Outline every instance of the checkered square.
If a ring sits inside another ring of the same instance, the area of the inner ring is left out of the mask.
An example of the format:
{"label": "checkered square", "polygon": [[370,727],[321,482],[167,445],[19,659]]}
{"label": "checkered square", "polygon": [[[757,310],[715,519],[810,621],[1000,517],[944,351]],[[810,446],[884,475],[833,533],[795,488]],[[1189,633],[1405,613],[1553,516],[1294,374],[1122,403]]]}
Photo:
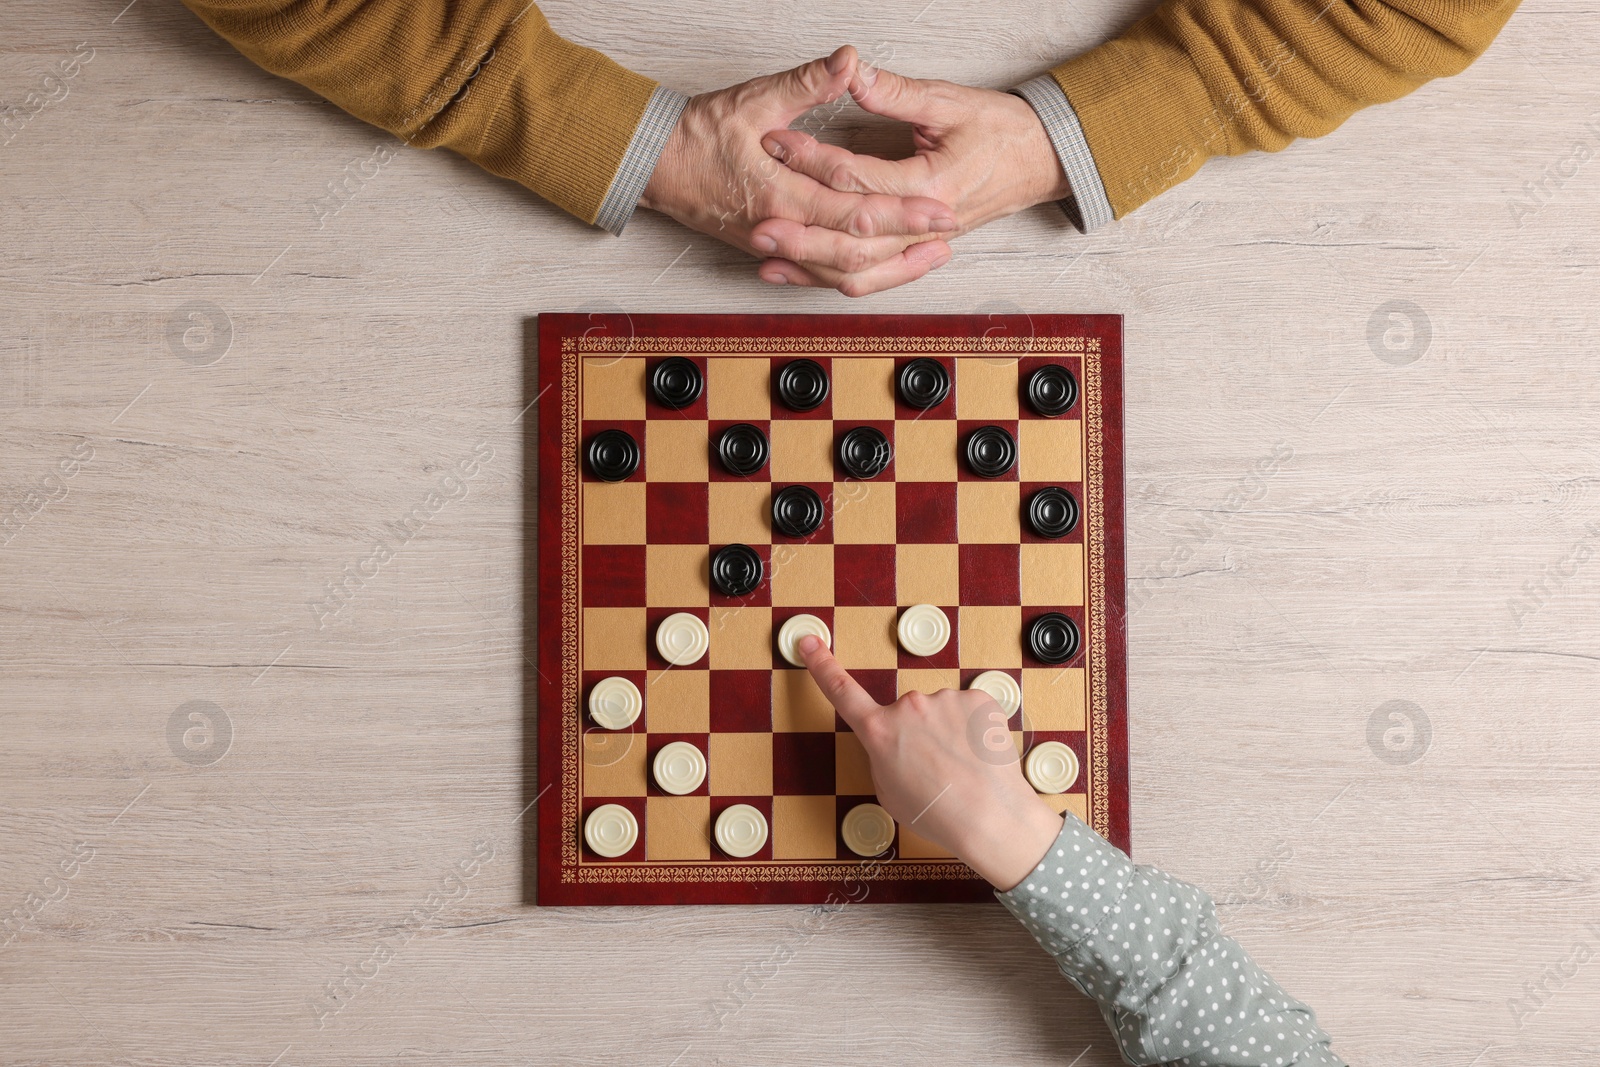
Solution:
{"label": "checkered square", "polygon": [[[651,731],[648,735],[646,743],[646,766],[652,770],[648,784],[647,795],[654,797],[674,795],[662,790],[655,780],[653,774],[654,760],[661,749],[671,743],[681,741],[694,745],[704,756],[708,751],[708,733],[659,733]],[[708,779],[689,795],[709,796],[709,760],[708,763]]]}
{"label": "checkered square", "polygon": [[[591,472],[587,459],[587,448],[594,437],[604,430],[617,429],[628,433],[643,450],[645,444],[647,423],[643,421],[623,420],[586,420],[582,427],[582,451],[579,458],[580,476],[584,482],[592,484],[605,484]],[[638,467],[625,482],[647,482],[647,466],[642,457]]]}
{"label": "checkered square", "polygon": [[[833,367],[834,361],[831,357],[815,354],[796,355],[770,359],[769,391],[770,402],[773,419],[827,422],[832,420],[836,389],[833,379]],[[777,382],[783,367],[797,358],[805,358],[817,363],[828,373],[830,384],[828,396],[820,405],[810,411],[800,412],[787,408],[778,397]]]}
{"label": "checkered square", "polygon": [[[616,796],[596,795],[586,790],[581,807],[582,820],[586,820],[593,810],[606,804],[617,804],[629,810],[634,816],[639,826],[639,836],[633,848],[622,856],[604,862],[638,862],[646,859],[646,841],[648,834],[648,822],[646,814],[646,798],[642,796]],[[603,861],[601,857],[590,850],[580,834],[580,844],[585,859],[591,862]]]}
{"label": "checkered square", "polygon": [[708,485],[704,482],[649,482],[646,486],[646,534],[648,542],[654,544],[690,544],[705,545],[709,543],[708,517]]}
{"label": "checkered square", "polygon": [[632,607],[645,603],[646,545],[590,545],[583,549],[582,587],[584,604],[598,607]]}
{"label": "checkered square", "polygon": [[678,419],[703,423],[707,418],[708,395],[704,388],[694,403],[680,409],[669,408],[658,403],[648,385],[654,370],[669,358],[686,358],[698,368],[704,382],[707,371],[707,357],[689,355],[681,357],[646,357],[645,362],[645,397],[646,417],[654,421],[666,421]]}
{"label": "checkered square", "polygon": [[953,481],[935,482],[901,482],[896,485],[896,528],[897,540],[901,545],[920,543],[947,544],[957,541],[957,487]]}
{"label": "checkered square", "polygon": [[977,481],[1006,482],[1018,482],[1023,450],[1019,440],[1017,449],[1018,459],[1007,472],[994,479],[985,478],[972,470],[966,460],[966,450],[969,438],[976,431],[988,426],[997,426],[1005,430],[1017,441],[1019,424],[1017,420],[978,420],[960,419],[956,423],[959,455],[958,462],[958,479],[963,482]]}
{"label": "checkered square", "polygon": [[834,792],[835,735],[830,723],[829,732],[786,732],[772,734],[773,791],[777,794],[824,794],[832,796]]}
{"label": "checkered square", "polygon": [[901,356],[894,359],[894,383],[898,382],[899,373],[905,365],[918,358],[931,358],[944,366],[953,386],[944,402],[932,408],[926,409],[915,408],[904,403],[894,385],[895,420],[912,421],[955,419],[956,415],[956,358],[947,356]]}
{"label": "checkered square", "polygon": [[894,606],[896,602],[896,552],[893,543],[878,544],[836,544],[833,548],[834,603],[840,606]]}
{"label": "checkered square", "polygon": [[[762,419],[730,420],[710,420],[707,429],[706,453],[709,480],[714,483],[766,483],[771,481],[772,464],[770,458],[771,426],[770,420]],[[751,475],[737,475],[727,470],[718,458],[718,443],[723,433],[731,427],[742,424],[754,426],[767,436],[769,443],[769,462]]]}

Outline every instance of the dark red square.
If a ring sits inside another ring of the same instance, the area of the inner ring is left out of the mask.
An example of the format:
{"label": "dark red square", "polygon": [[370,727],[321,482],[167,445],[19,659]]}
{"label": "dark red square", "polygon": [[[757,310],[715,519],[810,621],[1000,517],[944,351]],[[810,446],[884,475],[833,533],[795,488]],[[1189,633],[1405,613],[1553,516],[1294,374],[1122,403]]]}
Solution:
{"label": "dark red square", "polygon": [[[799,538],[792,538],[780,531],[775,524],[771,527],[774,544],[823,544],[832,542],[834,534],[834,514],[833,483],[773,483],[772,490],[774,495],[791,485],[803,484],[815,491],[823,505],[823,522],[811,535]],[[777,558],[781,561],[781,553]]]}
{"label": "dark red square", "polygon": [[886,862],[895,858],[897,854],[898,840],[893,841],[888,849],[878,857],[863,857],[850,850],[845,844],[842,835],[842,824],[845,817],[851,810],[863,803],[878,803],[876,796],[857,796],[839,795],[836,800],[836,860],[847,860],[862,864],[874,862]]}
{"label": "dark red square", "polygon": [[[941,609],[950,621],[951,627],[951,635],[943,650],[930,657],[920,657],[910,654],[903,648],[897,648],[898,664],[899,669],[944,668],[957,668],[959,664],[959,614],[958,607],[954,605],[939,605]],[[903,606],[897,616],[897,624],[899,615],[905,613]]]}
{"label": "dark red square", "polygon": [[[799,357],[786,356],[772,359],[769,385],[772,418],[777,419],[823,420],[832,419],[833,402],[832,358],[815,356]],[[798,358],[806,358],[821,365],[829,379],[828,395],[819,406],[809,411],[795,411],[785,406],[779,398],[777,386],[778,378],[785,365],[793,362]]]}
{"label": "dark red square", "polygon": [[1071,408],[1056,418],[1071,419],[1081,418],[1082,387],[1082,358],[1078,356],[1030,356],[1019,359],[1018,374],[1018,395],[1019,411],[1021,419],[1039,419],[1046,418],[1033,410],[1027,398],[1027,383],[1033,372],[1045,364],[1056,364],[1064,366],[1070,371],[1078,385],[1078,395]]}
{"label": "dark red square", "polygon": [[835,789],[835,739],[833,733],[803,732],[773,733],[773,793],[780,795],[808,795],[833,794]]}
{"label": "dark red square", "polygon": [[[647,671],[584,671],[582,677],[582,702],[580,706],[580,718],[585,734],[591,730],[606,734],[642,734],[647,731],[650,707],[647,685]],[[639,719],[627,730],[613,731],[599,726],[588,716],[588,701],[591,690],[602,680],[613,676],[622,677],[632,682],[641,694],[644,706]]]}
{"label": "dark red square", "polygon": [[[894,703],[898,696],[897,689],[897,671],[892,669],[857,669],[850,672],[858,684],[880,705],[888,705]],[[840,728],[849,729],[839,720]]]}
{"label": "dark red square", "polygon": [[772,677],[771,671],[714,669],[709,672],[710,728],[712,733],[733,732],[766,732],[772,729],[771,707]]}
{"label": "dark red square", "polygon": [[[1064,668],[1082,665],[1089,638],[1085,624],[1083,606],[1077,605],[1056,607],[1024,607],[1022,613],[1022,625],[1021,642],[1024,666],[1032,668]],[[1072,658],[1059,664],[1051,664],[1040,661],[1031,654],[1027,631],[1035,618],[1053,611],[1060,612],[1072,619],[1079,632],[1079,649]]]}
{"label": "dark red square", "polygon": [[640,459],[637,469],[626,481],[645,481],[646,464],[643,450],[645,446],[645,420],[585,420],[583,424],[582,437],[578,459],[582,480],[589,482],[601,481],[590,470],[587,460],[587,451],[589,443],[596,434],[608,429],[622,430],[630,434],[640,449]]}
{"label": "dark red square", "polygon": [[[613,862],[617,863],[638,862],[645,860],[645,846],[648,830],[646,822],[646,806],[644,797],[621,797],[617,798],[585,797],[582,804],[581,817],[578,831],[583,857],[586,861],[604,863]],[[589,848],[583,834],[583,827],[591,811],[606,804],[617,804],[629,810],[634,816],[639,828],[637,841],[631,850],[620,857],[601,857]]]}
{"label": "dark red square", "polygon": [[706,544],[709,540],[708,488],[706,482],[649,482],[646,489],[646,539],[651,544]]}
{"label": "dark red square", "polygon": [[851,606],[892,606],[896,604],[896,547],[892,545],[834,545],[834,560],[835,604]]}
{"label": "dark red square", "polygon": [[686,612],[696,616],[709,625],[709,608],[702,606],[688,607],[650,607],[646,609],[646,617],[647,667],[652,670],[681,669],[706,669],[710,655],[703,656],[696,663],[684,666],[674,666],[666,662],[660,655],[656,647],[656,630],[661,621],[670,615],[680,612]]}
{"label": "dark red square", "polygon": [[777,639],[783,623],[795,615],[808,614],[817,616],[828,626],[831,634],[834,626],[833,606],[818,606],[810,607],[775,607],[772,611],[773,634],[772,641],[773,669],[783,669],[800,670],[805,669],[791,664],[778,651]]}
{"label": "dark red square", "polygon": [[[672,795],[658,786],[654,777],[654,761],[658,752],[667,744],[677,741],[685,741],[695,746],[703,756],[709,755],[708,734],[702,733],[650,733],[646,739],[646,767],[648,796],[667,796]],[[707,776],[692,793],[681,795],[693,795],[702,796],[709,795],[709,770]]]}
{"label": "dark red square", "polygon": [[[762,561],[763,573],[762,580],[755,590],[743,597],[731,597],[721,594],[713,580],[710,584],[710,603],[715,606],[769,606],[771,602],[772,549],[770,545],[759,544],[747,546],[756,552]],[[710,550],[710,560],[708,567],[715,562],[715,553],[726,545],[711,545]]]}
{"label": "dark red square", "polygon": [[670,357],[649,357],[646,362],[645,392],[648,419],[666,419],[679,418],[689,420],[704,420],[707,416],[706,359],[702,356],[683,356],[699,368],[703,385],[701,393],[695,402],[681,409],[675,409],[658,403],[650,384],[656,367]]}
{"label": "dark red square", "polygon": [[[1082,544],[1084,540],[1084,530],[1086,519],[1083,513],[1084,499],[1082,482],[1070,482],[1048,483],[1042,482],[1023,482],[1019,487],[1021,535],[1021,543],[1071,543]],[[1040,490],[1052,486],[1067,489],[1079,506],[1079,518],[1072,530],[1062,538],[1054,539],[1041,537],[1034,532],[1029,521],[1029,505],[1034,494]]]}
{"label": "dark red square", "polygon": [[[722,482],[766,482],[771,480],[770,420],[713,420],[708,423],[708,467],[710,480]],[[768,461],[756,472],[747,476],[733,475],[723,466],[718,456],[718,442],[723,431],[732,426],[746,424],[757,427],[768,438]]]}
{"label": "dark red square", "polygon": [[[772,860],[772,838],[770,830],[772,817],[772,801],[770,795],[741,797],[735,796],[711,796],[710,801],[711,826],[713,830],[712,853],[713,861],[724,862],[731,859],[735,862],[745,862],[768,861]],[[769,829],[768,838],[762,849],[751,856],[737,859],[729,857],[716,847],[714,830],[717,819],[723,811],[738,804],[745,804],[757,809],[766,820]]]}
{"label": "dark red square", "polygon": [[895,443],[894,421],[870,420],[866,421],[835,422],[833,442],[833,462],[836,481],[852,481],[857,480],[847,473],[840,459],[840,443],[847,434],[856,428],[865,426],[875,428],[882,432],[888,440],[891,451],[890,461],[884,471],[872,478],[864,481],[893,481],[895,476],[895,463],[893,457],[893,450]]}
{"label": "dark red square", "polygon": [[896,533],[898,543],[955,543],[957,539],[957,487],[955,482],[899,482],[896,487]]}
{"label": "dark red square", "polygon": [[[925,357],[907,356],[895,359],[894,374],[895,406],[896,418],[900,420],[931,419],[951,419],[955,418],[956,402],[955,357]],[[930,358],[946,367],[950,382],[950,390],[945,400],[932,408],[924,409],[913,407],[904,403],[898,388],[899,376],[904,366],[918,358]]]}
{"label": "dark red square", "polygon": [[646,569],[644,545],[586,545],[583,550],[582,600],[586,607],[638,607],[645,605],[645,579]]}
{"label": "dark red square", "polygon": [[1087,773],[1086,736],[1083,731],[1034,731],[1026,728],[1026,710],[1023,714],[1022,758],[1026,758],[1028,751],[1036,745],[1049,741],[1058,741],[1068,746],[1076,755],[1079,765],[1079,775],[1065,792],[1069,794],[1086,792]]}
{"label": "dark red square", "polygon": [[1016,544],[962,544],[958,546],[960,602],[964,605],[1017,605],[1021,604],[1020,587],[1020,546]]}
{"label": "dark red square", "polygon": [[[957,426],[957,449],[958,479],[962,481],[1018,481],[1020,465],[1020,443],[1018,439],[1017,421],[1009,420],[959,420]],[[966,451],[969,438],[973,432],[985,426],[997,426],[1007,431],[1018,448],[1017,457],[1008,471],[999,477],[991,479],[977,474],[969,467],[966,457]]]}

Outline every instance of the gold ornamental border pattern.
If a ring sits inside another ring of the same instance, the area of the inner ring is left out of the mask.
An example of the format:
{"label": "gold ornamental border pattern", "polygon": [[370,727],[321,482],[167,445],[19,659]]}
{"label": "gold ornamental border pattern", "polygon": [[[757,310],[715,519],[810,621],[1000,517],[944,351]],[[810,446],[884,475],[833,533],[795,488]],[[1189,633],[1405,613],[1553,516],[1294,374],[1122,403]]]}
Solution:
{"label": "gold ornamental border pattern", "polygon": [[1105,557],[1103,501],[1104,455],[1099,337],[623,337],[600,335],[562,338],[560,414],[562,698],[561,773],[562,882],[573,883],[697,883],[830,881],[846,875],[868,881],[972,879],[978,876],[961,861],[917,862],[895,861],[765,864],[672,865],[657,863],[584,863],[578,849],[579,678],[578,640],[578,356],[591,354],[712,353],[734,354],[809,353],[823,354],[926,353],[982,355],[1075,354],[1084,356],[1084,406],[1088,563],[1091,591],[1088,605],[1090,696],[1088,808],[1092,827],[1103,836],[1109,832],[1109,753],[1105,640]]}

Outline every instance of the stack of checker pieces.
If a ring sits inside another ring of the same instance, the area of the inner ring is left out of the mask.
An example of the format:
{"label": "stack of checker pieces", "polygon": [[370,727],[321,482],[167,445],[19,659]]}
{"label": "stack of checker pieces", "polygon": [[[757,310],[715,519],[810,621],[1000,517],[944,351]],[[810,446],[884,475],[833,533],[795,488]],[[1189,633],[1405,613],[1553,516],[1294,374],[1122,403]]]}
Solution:
{"label": "stack of checker pieces", "polygon": [[[861,856],[861,839],[840,829],[876,802],[862,746],[777,640],[791,619],[808,615],[827,628],[837,657],[881,703],[910,691],[968,687],[982,675],[1006,674],[1022,695],[1019,715],[974,724],[973,747],[996,759],[995,735],[1012,739],[1004,758],[1063,751],[1068,772],[1043,795],[1125,846],[1127,825],[1121,616],[1120,320],[1110,316],[1032,316],[1025,334],[985,318],[640,316],[597,327],[591,316],[540,317],[540,903],[823,902],[859,884],[870,901],[986,899],[989,890],[968,868],[909,827],[890,825],[882,852]],[[898,621],[914,605],[938,607],[952,634],[938,652],[915,656],[896,639]],[[595,702],[621,685],[639,695],[621,720]],[[736,846],[717,832],[737,814],[760,827]],[[597,812],[629,833],[594,836]],[[704,636],[674,647],[667,636],[683,626]],[[662,778],[664,760],[688,778]]]}

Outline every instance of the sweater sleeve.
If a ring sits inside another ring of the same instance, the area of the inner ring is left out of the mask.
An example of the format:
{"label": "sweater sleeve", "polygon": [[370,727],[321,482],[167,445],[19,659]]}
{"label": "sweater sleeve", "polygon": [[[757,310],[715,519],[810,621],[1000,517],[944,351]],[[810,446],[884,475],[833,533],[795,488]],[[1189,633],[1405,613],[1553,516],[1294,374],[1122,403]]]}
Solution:
{"label": "sweater sleeve", "polygon": [[[675,114],[653,80],[629,71],[600,53],[560,38],[534,4],[515,0],[183,0],[192,11],[259,66],[300,83],[354,115],[420,148],[449,147],[497,175],[508,177],[588,223],[596,223],[605,205],[614,219],[619,209],[606,198],[651,104]],[[630,160],[637,171],[638,145]]]}
{"label": "sweater sleeve", "polygon": [[1116,218],[1192,175],[1210,156],[1280,150],[1297,138],[1325,135],[1362,107],[1400,98],[1431,79],[1460,72],[1490,45],[1519,0],[1167,0],[1123,35],[1055,67],[1050,73],[1064,92],[1081,125]]}
{"label": "sweater sleeve", "polygon": [[1030,876],[997,897],[1051,955],[1072,985],[1097,1002],[1125,1060],[1137,1065],[1178,1063],[1187,1067],[1344,1067],[1310,1009],[1284,992],[1233,940],[1220,932],[1212,901],[1203,891],[1147,866],[1139,866],[1068,812],[1061,833]]}

